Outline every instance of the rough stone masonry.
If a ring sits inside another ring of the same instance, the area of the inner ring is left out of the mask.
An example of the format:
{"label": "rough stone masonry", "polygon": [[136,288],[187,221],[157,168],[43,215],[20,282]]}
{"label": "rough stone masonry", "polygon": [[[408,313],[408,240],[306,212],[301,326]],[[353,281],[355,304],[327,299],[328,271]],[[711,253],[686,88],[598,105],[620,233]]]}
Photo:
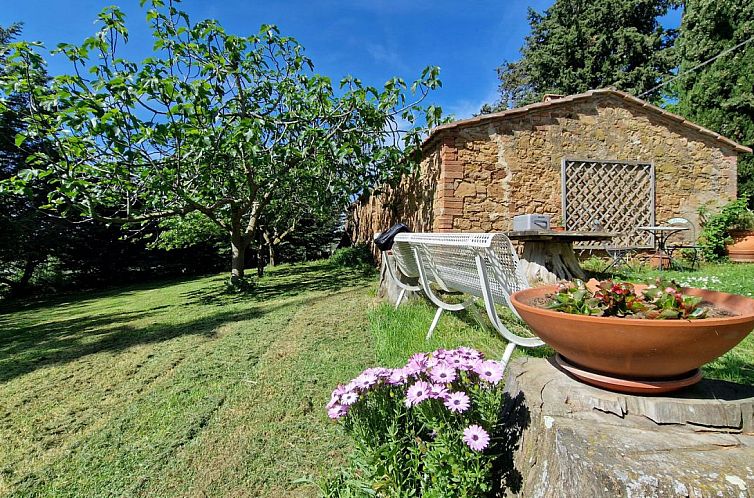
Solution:
{"label": "rough stone masonry", "polygon": [[397,187],[385,189],[381,194],[362,198],[353,206],[350,222],[351,238],[358,243],[368,243],[376,233],[399,221],[406,223],[415,231],[510,231],[513,215],[526,213],[543,213],[561,220],[561,165],[564,158],[650,162],[655,166],[655,218],[658,222],[679,216],[689,219],[698,227],[700,206],[714,208],[736,197],[737,155],[752,152],[748,148],[628,94],[611,89],[601,89],[435,127],[423,144],[421,164],[413,173],[404,177]]}
{"label": "rough stone masonry", "polygon": [[754,496],[754,388],[722,381],[707,380],[668,396],[636,396],[610,392],[580,383],[559,370],[548,359],[522,358],[512,362],[507,371],[505,417],[509,454],[502,473],[506,496],[567,498],[596,497],[656,498],[665,497],[703,498],[724,497],[744,498]]}

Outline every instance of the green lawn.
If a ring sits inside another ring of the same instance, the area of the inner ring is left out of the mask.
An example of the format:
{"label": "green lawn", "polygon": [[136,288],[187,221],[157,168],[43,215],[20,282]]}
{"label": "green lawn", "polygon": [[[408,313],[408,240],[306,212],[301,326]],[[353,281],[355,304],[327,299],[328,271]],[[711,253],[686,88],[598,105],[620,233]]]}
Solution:
{"label": "green lawn", "polygon": [[[0,309],[0,496],[314,496],[318,489],[305,479],[317,479],[345,460],[349,442],[322,410],[334,385],[375,364],[396,366],[414,351],[469,344],[495,356],[501,354],[505,343],[465,314],[444,314],[432,342],[423,341],[434,311],[429,305],[417,301],[395,310],[374,298],[375,277],[356,271],[343,271],[322,262],[275,268],[247,295],[225,294],[223,276],[157,283],[110,291],[19,303]],[[754,384],[754,340],[751,336],[741,345],[706,369],[707,375]],[[746,293],[754,293],[754,266],[721,265],[681,276],[718,276],[709,287]]]}

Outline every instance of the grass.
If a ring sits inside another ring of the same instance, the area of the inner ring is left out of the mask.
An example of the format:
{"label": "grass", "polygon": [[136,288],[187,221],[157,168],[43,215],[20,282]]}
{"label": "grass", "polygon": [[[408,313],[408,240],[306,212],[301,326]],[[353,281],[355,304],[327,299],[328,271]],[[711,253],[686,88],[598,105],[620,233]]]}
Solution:
{"label": "grass", "polygon": [[[431,341],[423,340],[435,310],[418,300],[394,309],[374,298],[374,277],[355,270],[347,271],[321,262],[274,268],[249,294],[226,294],[223,276],[156,283],[104,292],[17,303],[0,309],[0,496],[315,496],[318,489],[310,482],[335,469],[349,451],[349,441],[326,417],[323,407],[332,388],[370,365],[398,366],[413,352],[470,344],[495,357],[501,356],[505,343],[489,329],[478,325],[471,314],[445,312]],[[708,278],[708,288],[754,294],[754,265],[713,265],[696,272],[672,273],[681,280]],[[706,368],[706,376],[754,384],[754,339],[750,336],[740,346]],[[653,276],[652,271],[632,273],[634,280]],[[508,313],[505,320],[513,327],[519,327]],[[527,354],[547,355],[544,348]]]}
{"label": "grass", "polygon": [[373,299],[368,291],[374,280],[358,272],[341,272],[323,263],[279,268],[262,280],[253,295],[225,295],[223,276],[154,285],[17,305],[0,316],[0,495],[11,496],[204,496],[314,496],[315,487],[295,484],[295,479],[318,475],[342,458],[347,442],[321,410],[335,384],[375,362],[366,313]]}

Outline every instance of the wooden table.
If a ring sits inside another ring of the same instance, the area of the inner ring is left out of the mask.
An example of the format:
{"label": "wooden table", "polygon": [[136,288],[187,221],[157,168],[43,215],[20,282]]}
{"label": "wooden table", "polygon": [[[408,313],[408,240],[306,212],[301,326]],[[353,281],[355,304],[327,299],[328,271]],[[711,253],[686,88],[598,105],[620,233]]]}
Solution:
{"label": "wooden table", "polygon": [[618,234],[610,232],[590,232],[538,230],[536,231],[521,231],[507,232],[506,234],[510,239],[523,242],[523,250],[521,258],[525,273],[530,283],[555,283],[560,280],[584,279],[586,275],[580,266],[573,248],[573,241],[607,241]]}

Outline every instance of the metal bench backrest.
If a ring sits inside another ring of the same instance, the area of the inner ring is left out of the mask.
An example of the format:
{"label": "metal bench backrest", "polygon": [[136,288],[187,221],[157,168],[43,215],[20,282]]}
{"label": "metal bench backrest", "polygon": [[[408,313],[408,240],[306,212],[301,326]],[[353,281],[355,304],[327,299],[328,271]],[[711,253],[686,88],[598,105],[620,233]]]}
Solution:
{"label": "metal bench backrest", "polygon": [[475,233],[453,234],[419,233],[402,233],[395,236],[394,254],[399,252],[404,260],[408,259],[412,247],[417,249],[420,261],[426,270],[428,279],[446,290],[465,292],[476,297],[483,297],[480,278],[476,263],[476,255],[483,257],[489,279],[490,289],[495,302],[510,306],[509,297],[512,293],[529,287],[527,280],[520,267],[518,257],[509,239],[502,233]]}
{"label": "metal bench backrest", "polygon": [[391,252],[397,267],[404,276],[412,278],[419,278],[419,272],[414,254],[411,248],[410,243],[398,240],[398,234],[394,240]]}

